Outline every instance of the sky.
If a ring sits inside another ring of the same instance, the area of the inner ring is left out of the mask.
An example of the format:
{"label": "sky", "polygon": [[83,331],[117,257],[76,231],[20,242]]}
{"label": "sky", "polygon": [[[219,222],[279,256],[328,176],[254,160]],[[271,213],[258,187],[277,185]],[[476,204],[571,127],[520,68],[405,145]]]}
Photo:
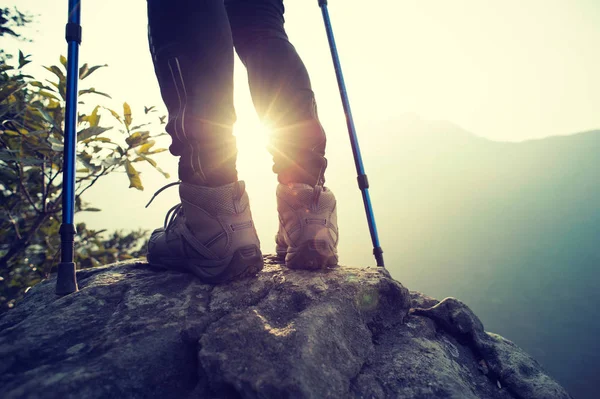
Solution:
{"label": "sky", "polygon": [[[369,131],[376,126],[391,125],[404,114],[414,114],[428,120],[447,120],[477,135],[500,141],[521,141],[600,128],[600,51],[600,6],[595,0],[507,0],[502,2],[487,0],[381,0],[377,2],[330,0],[329,10],[367,172],[369,159],[378,155],[377,143],[369,139]],[[112,95],[105,105],[118,109],[125,100],[133,107],[134,118],[147,105],[156,105],[165,114],[148,49],[147,38],[146,2],[142,0],[82,1],[83,40],[80,50],[80,63],[109,64],[84,82]],[[328,135],[328,157],[332,175],[346,174],[348,179],[329,182],[335,192],[356,183],[351,150],[321,14],[316,1],[287,0],[286,5],[286,31],[309,70],[318,104],[321,121]],[[251,199],[255,198],[261,240],[271,243],[276,227],[273,195],[263,195],[263,190],[273,190],[276,182],[270,170],[270,157],[264,148],[267,138],[254,113],[248,90],[244,67],[236,60],[235,82],[237,122],[235,132],[238,139],[240,177],[246,180]],[[170,181],[149,169],[142,176],[146,191],[128,190],[126,175],[115,176],[89,190],[86,199],[105,211],[99,214],[82,217],[94,228],[149,228],[160,225],[165,211],[177,201],[175,189],[158,199],[148,211],[142,207],[154,191]],[[8,0],[5,4],[33,14],[35,22],[21,32],[33,41],[29,43],[3,39],[3,48],[10,52],[19,48],[32,55],[31,71],[37,76],[52,77],[39,66],[56,64],[60,54],[66,54],[64,27],[67,17],[67,1],[29,0]],[[340,202],[340,208],[358,209],[356,221],[348,222],[347,234],[364,234],[366,259],[370,257],[368,237],[358,190],[355,197]],[[163,168],[175,175],[177,161],[165,153],[160,159]],[[159,144],[167,148],[170,140],[165,136]],[[400,134],[398,139],[386,142],[402,146]]]}

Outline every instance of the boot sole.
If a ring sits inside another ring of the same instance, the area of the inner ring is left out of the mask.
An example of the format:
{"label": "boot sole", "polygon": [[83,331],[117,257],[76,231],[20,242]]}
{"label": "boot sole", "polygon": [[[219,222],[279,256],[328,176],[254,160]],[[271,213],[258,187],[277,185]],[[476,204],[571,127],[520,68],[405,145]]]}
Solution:
{"label": "boot sole", "polygon": [[288,247],[285,257],[286,266],[291,269],[318,270],[330,267],[337,266],[338,262],[338,257],[333,247],[325,241],[321,240],[310,240],[297,247]]}
{"label": "boot sole", "polygon": [[166,269],[193,273],[204,282],[212,284],[219,284],[254,276],[263,269],[264,261],[260,250],[256,245],[239,248],[230,256],[226,258],[218,260],[193,259],[183,258],[154,258],[149,254],[147,257],[148,263],[152,266]]}

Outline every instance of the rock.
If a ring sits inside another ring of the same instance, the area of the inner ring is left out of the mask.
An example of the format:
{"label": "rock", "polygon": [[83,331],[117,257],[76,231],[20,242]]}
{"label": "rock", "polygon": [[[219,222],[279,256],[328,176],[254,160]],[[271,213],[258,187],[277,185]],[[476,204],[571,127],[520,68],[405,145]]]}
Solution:
{"label": "rock", "polygon": [[379,268],[355,268],[341,267],[320,272],[292,271],[276,263],[273,257],[267,255],[265,269],[255,278],[218,286],[204,285],[189,274],[151,269],[145,262],[134,261],[78,271],[79,292],[61,298],[54,295],[55,279],[37,284],[15,308],[0,316],[0,398],[104,398],[108,397],[153,398],[177,397],[248,398],[569,398],[568,394],[542,370],[538,363],[508,340],[485,332],[479,319],[461,302],[450,298],[440,302],[407,289]]}
{"label": "rock", "polygon": [[567,392],[555,381],[548,376],[538,362],[513,343],[496,334],[485,332],[483,325],[476,315],[462,302],[454,298],[446,298],[434,306],[428,309],[414,308],[410,310],[410,314],[428,317],[434,321],[437,325],[459,341],[472,349],[473,353],[481,358],[485,365],[485,374],[491,373],[498,380],[497,384],[500,389],[504,385],[518,397],[527,398],[570,398]]}

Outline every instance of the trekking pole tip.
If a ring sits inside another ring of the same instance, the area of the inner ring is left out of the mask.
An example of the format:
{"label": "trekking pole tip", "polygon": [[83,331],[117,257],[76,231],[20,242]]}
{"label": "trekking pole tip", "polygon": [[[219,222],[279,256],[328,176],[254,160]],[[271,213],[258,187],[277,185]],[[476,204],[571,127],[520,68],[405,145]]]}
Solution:
{"label": "trekking pole tip", "polygon": [[76,268],[74,262],[61,262],[58,266],[57,280],[56,285],[56,295],[67,295],[72,293],[78,291],[78,287],[76,279],[76,274],[75,272]]}
{"label": "trekking pole tip", "polygon": [[383,255],[383,251],[381,247],[379,246],[374,248],[373,253],[375,257],[377,266],[381,267],[385,267],[384,264]]}

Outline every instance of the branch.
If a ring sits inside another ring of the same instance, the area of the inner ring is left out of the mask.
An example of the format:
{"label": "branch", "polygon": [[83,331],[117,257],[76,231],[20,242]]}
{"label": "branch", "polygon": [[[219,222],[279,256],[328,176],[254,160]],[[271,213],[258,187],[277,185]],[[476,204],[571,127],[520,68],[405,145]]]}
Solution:
{"label": "branch", "polygon": [[20,167],[17,163],[17,167],[19,175],[19,185],[21,189],[25,195],[26,198],[36,212],[40,213],[41,212],[36,206],[32,199],[32,198],[23,183],[23,174],[22,167]]}
{"label": "branch", "polygon": [[56,174],[49,179],[49,181],[47,185],[48,187],[52,185],[53,181],[61,174],[62,170],[60,169],[58,169],[56,173]]}
{"label": "branch", "polygon": [[78,195],[80,196],[89,188],[94,184],[95,184],[98,179],[102,176],[106,175],[110,170],[111,167],[107,168],[105,168],[100,174],[96,175],[89,185],[86,186]]}
{"label": "branch", "polygon": [[10,211],[7,210],[7,212],[9,219],[10,222],[13,226],[18,239],[22,239],[22,238],[18,225],[16,221],[10,212]]}
{"label": "branch", "polygon": [[53,181],[61,174],[61,170],[60,169],[51,177],[49,177],[49,181],[46,185],[47,188],[43,199],[44,203],[44,212],[47,213],[55,213],[54,209],[50,210],[48,206],[48,200],[50,192],[50,190],[52,187]]}
{"label": "branch", "polygon": [[19,229],[18,224],[12,215],[12,211],[16,205],[16,203],[9,208],[7,207],[3,204],[3,207],[8,217],[8,219],[11,224],[15,230],[16,235],[18,239],[22,239],[22,237]]}
{"label": "branch", "polygon": [[26,249],[30,241],[37,232],[46,219],[49,215],[44,213],[40,213],[34,222],[27,235],[14,243],[9,250],[0,260],[0,268],[7,268],[8,262],[21,253]]}
{"label": "branch", "polygon": [[46,163],[44,159],[44,163],[43,161],[41,167],[42,190],[43,194],[42,199],[42,212],[46,212],[47,210],[46,201],[48,193],[46,184],[45,169],[45,167]]}

